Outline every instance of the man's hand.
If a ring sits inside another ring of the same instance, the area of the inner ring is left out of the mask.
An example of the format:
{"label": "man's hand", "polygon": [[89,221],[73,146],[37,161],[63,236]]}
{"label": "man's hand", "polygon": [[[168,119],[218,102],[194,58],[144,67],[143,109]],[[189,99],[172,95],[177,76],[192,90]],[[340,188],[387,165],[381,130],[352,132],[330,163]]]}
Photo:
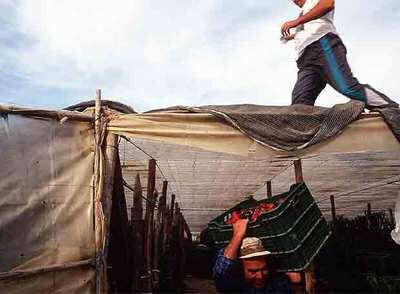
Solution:
{"label": "man's hand", "polygon": [[289,21],[284,23],[281,28],[281,33],[283,37],[287,40],[289,40],[290,36],[291,36],[290,31],[290,29],[297,27],[299,24],[297,19],[295,20]]}
{"label": "man's hand", "polygon": [[243,239],[246,235],[247,225],[249,221],[248,219],[238,219],[233,225],[233,236],[229,243],[225,249],[224,252],[224,256],[232,260],[238,259],[237,258],[239,249]]}
{"label": "man's hand", "polygon": [[295,34],[291,34],[290,36],[284,37],[286,36],[281,36],[280,40],[281,40],[282,43],[285,43],[294,39],[295,38]]}
{"label": "man's hand", "polygon": [[242,239],[245,237],[247,228],[247,225],[249,221],[248,219],[238,219],[233,225],[233,236],[238,238]]}

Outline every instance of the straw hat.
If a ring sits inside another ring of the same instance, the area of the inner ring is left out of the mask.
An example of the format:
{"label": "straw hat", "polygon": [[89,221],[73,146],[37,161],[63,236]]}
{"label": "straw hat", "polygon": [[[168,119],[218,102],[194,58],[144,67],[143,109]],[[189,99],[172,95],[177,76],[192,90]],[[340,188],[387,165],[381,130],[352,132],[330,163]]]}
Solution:
{"label": "straw hat", "polygon": [[263,256],[271,254],[271,252],[267,251],[262,244],[262,242],[259,238],[253,237],[247,237],[242,240],[242,243],[240,248],[239,259],[246,259],[256,257]]}

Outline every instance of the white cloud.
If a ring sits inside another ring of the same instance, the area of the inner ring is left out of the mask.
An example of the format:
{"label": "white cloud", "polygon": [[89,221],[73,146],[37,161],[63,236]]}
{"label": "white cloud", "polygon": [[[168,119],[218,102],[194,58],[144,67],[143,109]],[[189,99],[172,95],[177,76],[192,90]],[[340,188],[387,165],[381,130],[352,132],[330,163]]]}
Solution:
{"label": "white cloud", "polygon": [[[178,104],[188,105],[250,103],[277,105],[289,104],[291,92],[296,78],[295,56],[291,46],[285,46],[279,43],[279,28],[282,22],[298,14],[291,2],[237,1],[233,6],[232,1],[192,0],[128,0],[124,1],[90,0],[81,1],[75,0],[20,0],[16,9],[15,25],[24,36],[26,41],[14,54],[18,56],[17,71],[39,87],[58,89],[71,89],[83,98],[101,86],[105,95],[130,104],[140,110]],[[337,2],[337,29],[342,33],[349,51],[349,58],[354,71],[359,79],[393,95],[399,95],[396,77],[400,67],[400,49],[395,37],[399,30],[399,4],[394,0],[370,2],[367,9],[363,0]],[[317,103],[328,106],[347,99],[331,90],[325,90]],[[373,20],[373,13],[388,12],[390,21],[377,22]]]}

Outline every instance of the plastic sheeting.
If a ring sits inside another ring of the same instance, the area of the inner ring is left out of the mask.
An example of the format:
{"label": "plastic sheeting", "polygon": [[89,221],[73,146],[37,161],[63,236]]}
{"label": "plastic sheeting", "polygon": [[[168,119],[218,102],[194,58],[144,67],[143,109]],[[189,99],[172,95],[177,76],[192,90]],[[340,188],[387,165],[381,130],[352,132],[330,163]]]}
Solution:
{"label": "plastic sheeting", "polygon": [[[12,273],[21,270],[27,271],[86,260],[95,258],[93,195],[93,164],[94,152],[93,131],[90,123],[82,122],[69,122],[61,123],[56,120],[41,118],[31,118],[18,115],[10,115],[2,114],[0,118],[0,233],[0,274]],[[78,293],[93,292],[95,269],[88,266],[71,269],[65,269],[19,278],[0,278],[0,292],[5,293],[54,293]]]}
{"label": "plastic sheeting", "polygon": [[285,151],[277,151],[263,146],[234,128],[222,122],[216,117],[210,114],[200,113],[192,113],[181,111],[155,112],[138,115],[132,114],[116,116],[109,123],[107,129],[113,133],[126,136],[200,148],[211,151],[240,155],[246,157],[293,156],[301,157],[305,156],[318,155],[322,153],[337,153],[371,151],[400,151],[400,144],[380,115],[365,115],[345,128],[341,134],[309,148],[293,152]]}

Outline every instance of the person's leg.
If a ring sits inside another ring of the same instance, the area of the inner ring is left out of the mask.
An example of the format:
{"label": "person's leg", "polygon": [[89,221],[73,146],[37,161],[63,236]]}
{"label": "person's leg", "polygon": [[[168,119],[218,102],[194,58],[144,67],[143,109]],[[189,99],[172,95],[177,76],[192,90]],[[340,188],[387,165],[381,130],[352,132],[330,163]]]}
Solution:
{"label": "person's leg", "polygon": [[293,90],[292,95],[292,105],[299,104],[314,105],[315,101],[320,93],[325,88],[326,84],[318,69],[310,66],[304,68],[300,68],[298,72],[298,78]]}
{"label": "person's leg", "polygon": [[383,94],[368,85],[360,84],[358,80],[353,75],[346,57],[347,51],[341,40],[337,35],[329,34],[320,39],[320,44],[323,51],[324,64],[323,71],[325,79],[331,86],[344,95],[351,99],[359,100],[365,102],[367,108],[384,107],[399,107],[398,104],[393,101]]}

